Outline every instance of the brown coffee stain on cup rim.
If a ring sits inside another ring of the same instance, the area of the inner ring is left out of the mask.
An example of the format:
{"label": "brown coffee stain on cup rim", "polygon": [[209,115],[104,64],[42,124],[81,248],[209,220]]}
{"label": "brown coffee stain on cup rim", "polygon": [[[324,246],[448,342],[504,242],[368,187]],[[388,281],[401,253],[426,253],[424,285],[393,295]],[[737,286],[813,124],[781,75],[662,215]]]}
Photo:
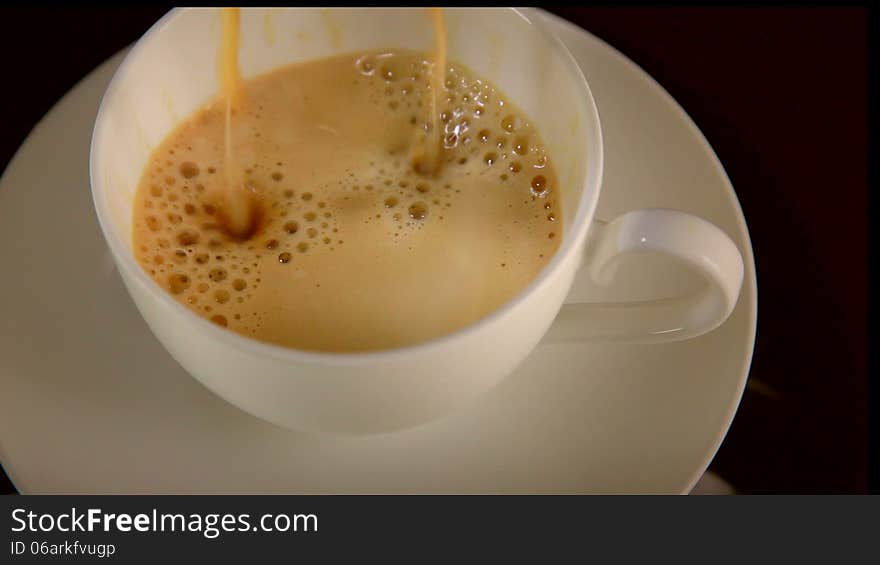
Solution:
{"label": "brown coffee stain on cup rim", "polygon": [[328,41],[333,49],[340,49],[343,44],[343,36],[341,27],[331,9],[323,8],[320,11],[322,21]]}
{"label": "brown coffee stain on cup rim", "polygon": [[277,37],[276,17],[275,12],[278,8],[271,8],[263,15],[263,36],[266,43],[271,46],[275,44]]}

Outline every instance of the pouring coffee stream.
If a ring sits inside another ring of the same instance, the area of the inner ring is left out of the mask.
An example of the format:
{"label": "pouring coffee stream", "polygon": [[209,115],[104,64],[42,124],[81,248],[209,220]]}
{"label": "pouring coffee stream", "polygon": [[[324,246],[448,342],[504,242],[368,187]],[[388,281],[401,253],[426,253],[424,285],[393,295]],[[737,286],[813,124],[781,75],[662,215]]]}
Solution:
{"label": "pouring coffee stream", "polygon": [[422,174],[428,175],[436,173],[440,166],[440,149],[442,134],[439,107],[440,92],[444,89],[447,45],[446,38],[445,16],[442,8],[429,8],[432,19],[435,45],[435,54],[430,83],[430,101],[428,105],[429,116],[425,123],[429,125],[430,129],[416,139],[413,146],[411,161],[415,170]]}
{"label": "pouring coffee stream", "polygon": [[233,149],[232,130],[232,119],[234,112],[241,107],[243,95],[242,82],[238,60],[240,20],[240,12],[238,8],[222,8],[221,13],[222,34],[218,64],[218,72],[222,96],[225,104],[225,126],[224,141],[225,145],[224,164],[225,183],[221,194],[218,195],[221,225],[227,233],[237,238],[246,239],[255,231],[259,214],[254,187],[244,181],[241,168],[238,163]]}
{"label": "pouring coffee stream", "polygon": [[[243,103],[242,81],[239,64],[240,9],[236,7],[221,8],[221,41],[218,59],[218,74],[221,94],[225,105],[224,164],[225,184],[221,194],[217,194],[222,228],[230,235],[239,239],[247,239],[256,231],[259,221],[258,191],[253,185],[245,181],[233,147],[233,116]],[[435,175],[441,167],[440,152],[442,140],[442,131],[439,108],[441,93],[444,89],[447,44],[445,20],[443,8],[429,8],[434,34],[434,59],[430,81],[428,110],[430,114],[425,121],[426,131],[417,135],[412,142],[410,160],[415,171],[423,175]]]}

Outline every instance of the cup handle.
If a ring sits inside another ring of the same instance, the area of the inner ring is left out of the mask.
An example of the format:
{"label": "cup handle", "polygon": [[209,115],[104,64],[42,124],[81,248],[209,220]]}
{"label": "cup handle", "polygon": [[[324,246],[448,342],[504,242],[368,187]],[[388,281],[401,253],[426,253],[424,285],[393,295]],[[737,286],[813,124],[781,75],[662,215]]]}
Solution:
{"label": "cup handle", "polygon": [[545,339],[550,342],[591,340],[648,343],[670,342],[693,338],[713,330],[728,318],[739,297],[744,271],[743,259],[736,245],[721,229],[699,217],[679,211],[663,209],[644,209],[626,213],[610,222],[594,221],[589,233],[582,266],[599,285],[608,285],[613,281],[621,255],[634,251],[659,252],[681,261],[701,274],[707,283],[706,288],[694,294],[675,298],[615,303],[578,303],[564,304]]}

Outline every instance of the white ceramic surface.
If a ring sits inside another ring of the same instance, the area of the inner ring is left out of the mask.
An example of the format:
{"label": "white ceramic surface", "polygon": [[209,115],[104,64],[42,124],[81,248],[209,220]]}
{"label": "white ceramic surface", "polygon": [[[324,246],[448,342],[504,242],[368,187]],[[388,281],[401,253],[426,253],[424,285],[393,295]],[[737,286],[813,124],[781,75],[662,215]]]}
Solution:
{"label": "white ceramic surface", "polygon": [[[410,347],[363,354],[336,354],[303,352],[256,342],[215,326],[178,303],[136,264],[130,246],[132,196],[151,151],[177,123],[215,93],[219,16],[218,10],[182,9],[171,11],[132,48],[107,90],[96,121],[91,154],[91,181],[97,214],[122,279],[155,336],[187,371],[223,398],[254,415],[287,428],[357,434],[395,431],[446,416],[495,386],[525,359],[549,328],[567,296],[589,245],[586,270],[608,285],[623,255],[632,252],[660,252],[676,258],[697,270],[708,281],[707,290],[693,296],[638,305],[587,307],[568,313],[567,338],[598,336],[645,341],[666,341],[697,336],[722,324],[737,302],[743,274],[742,258],[734,243],[710,222],[679,212],[646,210],[628,214],[587,235],[599,196],[602,174],[602,136],[593,97],[576,62],[553,34],[546,33],[537,12],[508,9],[466,9],[447,8],[449,56],[491,80],[519,104],[542,133],[559,176],[559,191],[567,221],[559,251],[538,277],[523,292],[495,312],[461,331]],[[384,47],[431,48],[430,20],[422,9],[320,9],[243,9],[241,63],[245,78],[294,62]],[[267,17],[283,33],[271,39],[262,32]]]}
{"label": "white ceramic surface", "polygon": [[[716,451],[732,419],[744,387],[754,342],[756,303],[754,267],[746,226],[728,179],[705,140],[673,100],[631,62],[589,34],[555,17],[553,27],[586,69],[602,115],[606,150],[605,187],[596,215],[608,219],[634,207],[675,207],[704,217],[731,234],[744,255],[746,270],[742,296],[728,321],[713,332],[689,341],[656,345],[554,343],[540,346],[506,381],[452,416],[408,431],[358,438],[335,438],[283,430],[246,415],[196,384],[154,339],[128,298],[95,221],[88,192],[88,142],[100,98],[122,56],[108,61],[73,89],[36,127],[0,180],[0,257],[25,275],[0,277],[3,316],[0,323],[0,461],[21,492],[687,492],[696,482]],[[699,282],[664,262],[639,261],[620,264],[623,284],[601,289],[582,277],[571,291],[574,300],[597,296],[609,300],[678,291]],[[51,232],[31,229],[42,224],[55,226]]]}

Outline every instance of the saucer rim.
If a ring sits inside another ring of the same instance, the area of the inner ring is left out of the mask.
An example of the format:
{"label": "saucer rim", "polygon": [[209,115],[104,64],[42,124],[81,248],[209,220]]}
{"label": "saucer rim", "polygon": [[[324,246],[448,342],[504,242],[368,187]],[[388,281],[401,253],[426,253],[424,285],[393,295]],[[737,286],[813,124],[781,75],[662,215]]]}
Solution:
{"label": "saucer rim", "polygon": [[543,10],[546,18],[552,21],[554,25],[566,28],[597,43],[625,65],[629,67],[663,97],[665,101],[678,115],[699,141],[704,152],[709,158],[726,189],[733,208],[739,234],[745,244],[741,251],[746,275],[743,280],[743,290],[748,285],[749,294],[741,291],[740,300],[744,300],[747,294],[751,299],[751,306],[748,311],[748,332],[745,343],[751,343],[744,355],[745,364],[738,385],[738,392],[724,416],[726,423],[716,436],[714,443],[682,493],[689,493],[705,473],[720,448],[732,424],[742,399],[752,364],[756,342],[758,303],[757,275],[753,247],[746,219],[732,183],[723,165],[706,137],[691,117],[667,90],[639,65],[616,48],[599,37],[558,15]]}

